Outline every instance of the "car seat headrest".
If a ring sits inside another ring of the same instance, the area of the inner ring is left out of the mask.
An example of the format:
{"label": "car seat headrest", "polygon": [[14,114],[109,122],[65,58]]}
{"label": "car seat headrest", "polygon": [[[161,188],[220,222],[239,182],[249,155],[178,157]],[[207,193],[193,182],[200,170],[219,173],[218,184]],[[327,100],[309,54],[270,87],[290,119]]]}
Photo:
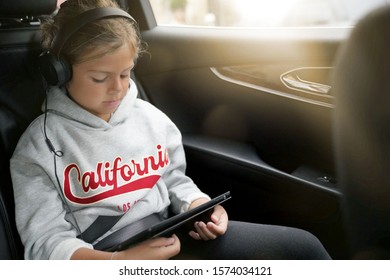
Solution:
{"label": "car seat headrest", "polygon": [[31,16],[48,15],[52,13],[56,10],[57,0],[35,0],[31,1],[21,0],[0,0],[0,16],[5,17],[20,17]]}

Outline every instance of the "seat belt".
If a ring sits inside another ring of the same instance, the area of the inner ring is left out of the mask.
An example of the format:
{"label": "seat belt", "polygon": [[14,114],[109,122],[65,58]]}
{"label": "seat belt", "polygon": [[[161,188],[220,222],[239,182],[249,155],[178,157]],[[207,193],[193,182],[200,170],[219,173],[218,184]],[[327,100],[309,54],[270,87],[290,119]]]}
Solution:
{"label": "seat belt", "polygon": [[97,239],[110,230],[124,215],[123,213],[122,215],[112,216],[98,216],[94,222],[83,232],[78,235],[77,237],[83,240],[88,243],[92,243]]}

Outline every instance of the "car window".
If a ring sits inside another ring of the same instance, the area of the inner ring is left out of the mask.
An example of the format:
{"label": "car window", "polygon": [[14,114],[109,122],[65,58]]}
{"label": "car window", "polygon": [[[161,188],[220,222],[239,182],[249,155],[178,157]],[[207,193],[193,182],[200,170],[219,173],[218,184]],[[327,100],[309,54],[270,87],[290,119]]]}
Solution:
{"label": "car window", "polygon": [[57,0],[57,8],[59,8],[62,3],[66,1],[67,0]]}
{"label": "car window", "polygon": [[351,26],[360,18],[369,11],[379,6],[388,4],[389,0],[274,0],[150,0],[157,21],[159,25],[169,25],[184,26],[188,25],[224,27],[301,27],[324,26]]}

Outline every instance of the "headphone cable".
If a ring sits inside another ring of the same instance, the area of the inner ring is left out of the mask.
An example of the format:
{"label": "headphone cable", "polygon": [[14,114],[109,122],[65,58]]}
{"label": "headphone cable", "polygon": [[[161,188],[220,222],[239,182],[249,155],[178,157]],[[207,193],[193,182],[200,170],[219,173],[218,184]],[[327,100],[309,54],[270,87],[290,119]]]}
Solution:
{"label": "headphone cable", "polygon": [[46,93],[44,109],[44,129],[43,127],[44,133],[45,141],[53,155],[54,163],[54,168],[55,176],[57,183],[56,188],[57,188],[62,201],[66,208],[66,209],[71,215],[75,223],[76,230],[77,230],[79,234],[77,235],[80,236],[82,240],[83,238],[82,233],[76,218],[74,212],[66,199],[61,187],[61,185],[57,170],[57,157],[60,158],[64,155],[63,151],[59,150],[57,151],[49,138],[47,134],[46,125],[47,127],[48,105],[48,96],[49,88],[46,83]]}

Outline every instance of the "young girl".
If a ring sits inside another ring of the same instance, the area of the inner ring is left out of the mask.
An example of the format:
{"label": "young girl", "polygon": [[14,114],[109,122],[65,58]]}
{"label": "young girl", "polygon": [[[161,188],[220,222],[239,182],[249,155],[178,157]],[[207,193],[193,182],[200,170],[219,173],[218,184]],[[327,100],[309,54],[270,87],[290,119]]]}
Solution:
{"label": "young girl", "polygon": [[[137,87],[129,77],[141,48],[134,21],[124,16],[105,17],[88,22],[63,41],[61,32],[74,22],[76,16],[97,8],[118,6],[111,0],[67,0],[53,19],[45,23],[42,28],[43,46],[53,57],[64,59],[63,64],[69,63],[69,79],[49,88],[43,114],[32,123],[21,138],[11,160],[11,168],[15,197],[17,226],[24,246],[26,259],[163,259],[191,257],[197,258],[234,259],[328,259],[329,256],[319,241],[310,233],[296,229],[229,221],[226,211],[220,205],[214,208],[210,222],[195,221],[194,229],[181,236],[161,237],[148,240],[122,251],[113,253],[95,250],[94,245],[107,236],[125,226],[156,213],[166,218],[169,206],[175,214],[186,211],[209,200],[208,195],[202,192],[185,173],[186,164],[180,133],[168,117],[150,104],[137,98]],[[83,235],[98,217],[115,217],[122,216],[110,229],[95,240],[89,241],[83,240]]]}

